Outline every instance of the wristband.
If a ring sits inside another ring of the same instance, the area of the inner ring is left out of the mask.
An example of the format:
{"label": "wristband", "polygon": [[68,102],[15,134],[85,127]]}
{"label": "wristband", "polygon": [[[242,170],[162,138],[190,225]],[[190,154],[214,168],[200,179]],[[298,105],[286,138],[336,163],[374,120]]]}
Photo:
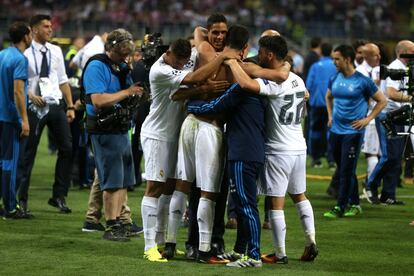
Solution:
{"label": "wristband", "polygon": [[70,106],[66,108],[67,112],[69,110],[75,110],[75,107],[74,106]]}

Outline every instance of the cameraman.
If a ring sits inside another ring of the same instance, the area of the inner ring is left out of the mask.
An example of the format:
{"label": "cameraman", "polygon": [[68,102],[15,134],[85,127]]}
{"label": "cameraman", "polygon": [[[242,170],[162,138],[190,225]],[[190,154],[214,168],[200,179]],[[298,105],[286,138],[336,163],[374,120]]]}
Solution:
{"label": "cameraman", "polygon": [[131,85],[132,81],[130,77],[129,66],[125,62],[129,56],[133,53],[134,47],[131,34],[123,29],[117,29],[109,33],[105,46],[106,54],[100,59],[92,60],[86,68],[83,77],[83,84],[86,96],[87,128],[91,138],[97,170],[103,192],[104,211],[106,222],[106,227],[103,239],[115,241],[125,241],[129,240],[126,236],[119,221],[122,205],[126,201],[127,187],[134,184],[134,177],[131,147],[127,132],[130,126],[130,117],[123,103],[133,97],[142,95],[143,89],[136,85]]}
{"label": "cameraman", "polygon": [[[401,171],[401,164],[404,148],[404,138],[400,136],[396,136],[398,137],[386,138],[386,149],[385,153],[387,158],[382,164],[378,163],[376,169],[379,165],[383,166],[378,168],[378,172],[373,179],[370,177],[367,184],[367,193],[368,201],[373,204],[400,205],[405,204],[401,201],[396,200],[396,188],[400,179]],[[409,95],[402,90],[406,88],[407,82],[407,78],[400,80],[393,80],[388,77],[384,83],[385,85],[384,89],[388,98],[387,106],[385,107],[384,112],[388,113],[400,109],[404,104],[412,101],[412,95]],[[414,42],[407,40],[402,40],[397,45],[395,49],[397,57],[388,67],[388,69],[401,69],[405,70],[409,60],[400,57],[401,54],[414,54]],[[395,131],[400,132],[404,131],[404,126],[400,125],[395,125]],[[381,198],[378,198],[378,188],[383,180],[383,188],[381,194]]]}

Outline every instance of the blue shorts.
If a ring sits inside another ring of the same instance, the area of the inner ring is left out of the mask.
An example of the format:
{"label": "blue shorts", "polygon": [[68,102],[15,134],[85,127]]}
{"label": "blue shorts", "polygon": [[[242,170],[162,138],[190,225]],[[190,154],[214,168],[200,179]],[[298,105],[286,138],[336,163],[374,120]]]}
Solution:
{"label": "blue shorts", "polygon": [[90,134],[94,155],[94,157],[100,183],[101,190],[118,189],[126,188],[135,184],[134,168],[132,154],[131,146],[128,134]]}

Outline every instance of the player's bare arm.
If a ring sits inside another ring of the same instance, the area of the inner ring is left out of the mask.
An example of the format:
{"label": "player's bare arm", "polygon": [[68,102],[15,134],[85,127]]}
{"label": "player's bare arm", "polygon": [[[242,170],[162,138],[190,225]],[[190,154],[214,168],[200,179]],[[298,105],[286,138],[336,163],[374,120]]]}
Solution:
{"label": "player's bare arm", "polygon": [[376,101],[376,105],[374,107],[372,111],[367,117],[360,120],[355,120],[357,121],[352,122],[352,127],[356,129],[361,129],[365,127],[369,122],[377,116],[386,105],[387,104],[387,100],[383,93],[382,92],[378,90],[372,97],[373,100]]}
{"label": "player's bare arm", "polygon": [[326,105],[328,116],[328,124],[327,122],[328,127],[331,127],[332,125],[332,115],[333,101],[333,97],[330,89],[327,89],[326,95],[325,97],[326,101]]}
{"label": "player's bare arm", "polygon": [[247,73],[250,76],[254,78],[262,78],[280,83],[285,81],[288,78],[291,67],[292,66],[286,61],[280,65],[278,68],[272,69],[263,68],[260,66],[253,63],[242,63],[241,66]]}
{"label": "player's bare arm", "polygon": [[228,59],[234,59],[239,58],[239,51],[237,51],[233,49],[226,49],[215,57],[212,60],[196,70],[196,71],[190,73],[185,76],[181,83],[182,84],[191,84],[198,83],[204,81],[216,72],[220,66],[223,62],[224,61]]}
{"label": "player's bare arm", "polygon": [[229,65],[235,79],[239,84],[242,89],[248,90],[255,93],[259,93],[260,91],[260,87],[259,83],[255,80],[252,79],[243,69],[238,61],[234,59],[226,61],[226,64]]}
{"label": "player's bare arm", "polygon": [[203,99],[211,97],[212,95],[216,95],[221,93],[225,91],[229,86],[231,84],[226,81],[215,81],[209,79],[206,83],[198,86],[193,86],[189,88],[181,88],[174,93],[171,97],[171,100],[176,101],[191,99],[191,100],[196,99]]}

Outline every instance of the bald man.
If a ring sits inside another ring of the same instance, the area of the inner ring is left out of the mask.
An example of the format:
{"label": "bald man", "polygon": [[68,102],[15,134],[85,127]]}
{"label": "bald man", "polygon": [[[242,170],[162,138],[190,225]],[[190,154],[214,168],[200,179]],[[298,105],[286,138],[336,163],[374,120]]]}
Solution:
{"label": "bald man", "polygon": [[[385,139],[384,144],[385,148],[381,150],[383,155],[368,179],[366,187],[366,194],[370,203],[374,204],[397,205],[403,205],[403,202],[396,200],[396,188],[400,180],[401,168],[401,161],[404,148],[404,138],[400,136]],[[382,112],[391,112],[397,110],[407,103],[412,102],[412,95],[408,95],[403,89],[407,87],[407,77],[402,81],[388,78],[380,84],[386,92],[388,99],[387,105]],[[389,65],[388,69],[405,69],[408,62],[406,58],[401,58],[401,54],[414,54],[414,42],[407,40],[401,40],[395,48],[397,58]],[[381,194],[381,198],[378,198],[378,190],[382,180],[383,182],[383,188]],[[404,126],[395,125],[396,132],[400,132],[404,131]],[[385,129],[381,125],[379,129],[385,133]],[[380,118],[386,116],[380,114]],[[378,137],[381,139],[381,135]]]}
{"label": "bald man", "polygon": [[[366,183],[367,183],[378,162],[379,158],[380,150],[380,143],[379,136],[381,136],[381,140],[383,145],[385,144],[385,137],[382,137],[382,135],[378,125],[378,132],[376,126],[376,121],[379,125],[379,119],[373,120],[367,125],[365,130],[363,143],[361,149],[361,150],[365,155],[367,163],[367,176]],[[379,86],[380,82],[379,75],[379,68],[381,56],[379,47],[373,43],[368,43],[363,46],[362,50],[362,54],[364,59],[362,63],[355,69],[367,77],[371,78],[381,91],[382,91]],[[370,113],[375,105],[375,102],[371,101],[370,102],[368,113]],[[382,163],[385,157],[386,159],[386,154],[382,154]],[[364,194],[366,194],[366,188],[363,189]]]}

